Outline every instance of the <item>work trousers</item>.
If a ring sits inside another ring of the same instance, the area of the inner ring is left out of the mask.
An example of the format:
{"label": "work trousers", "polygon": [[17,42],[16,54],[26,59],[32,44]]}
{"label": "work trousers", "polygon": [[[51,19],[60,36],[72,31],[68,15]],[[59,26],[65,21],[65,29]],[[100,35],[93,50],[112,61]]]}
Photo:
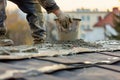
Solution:
{"label": "work trousers", "polygon": [[42,30],[44,30],[43,25],[43,15],[41,10],[41,6],[37,0],[8,0],[16,4],[23,12],[27,14],[26,18],[29,24],[32,31],[35,31],[39,29]]}
{"label": "work trousers", "polygon": [[[50,13],[57,9],[59,9],[59,8],[55,2],[54,0],[8,0],[10,1],[16,4],[23,12],[27,14],[26,18],[30,26],[30,28],[32,32],[40,30],[38,31],[45,31],[43,27],[43,23],[44,23],[43,19],[43,15],[41,10],[41,6],[45,9],[46,9],[47,12]],[[7,0],[0,0],[0,27],[4,27],[4,22],[6,18],[5,8],[6,6],[6,2]]]}

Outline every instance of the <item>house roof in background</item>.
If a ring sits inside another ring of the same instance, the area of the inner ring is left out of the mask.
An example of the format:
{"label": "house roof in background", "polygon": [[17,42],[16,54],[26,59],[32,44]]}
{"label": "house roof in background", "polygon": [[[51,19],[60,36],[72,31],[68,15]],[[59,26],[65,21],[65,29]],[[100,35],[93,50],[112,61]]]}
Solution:
{"label": "house roof in background", "polygon": [[97,22],[94,26],[95,27],[104,27],[105,24],[111,24],[109,25],[114,26],[113,21],[113,13],[112,12],[108,14],[107,14],[104,19],[101,20]]}
{"label": "house roof in background", "polygon": [[110,26],[114,27],[113,19],[115,18],[113,18],[114,14],[118,14],[116,13],[120,12],[118,9],[119,8],[114,7],[116,8],[113,8],[113,11],[107,14],[103,19],[98,19],[100,20],[96,23],[95,23],[94,27],[103,27],[107,24],[112,25]]}

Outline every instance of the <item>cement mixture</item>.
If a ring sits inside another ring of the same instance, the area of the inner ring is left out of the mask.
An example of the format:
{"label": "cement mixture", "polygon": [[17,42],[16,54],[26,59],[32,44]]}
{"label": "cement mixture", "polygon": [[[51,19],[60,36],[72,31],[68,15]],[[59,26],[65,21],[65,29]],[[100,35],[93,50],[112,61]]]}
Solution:
{"label": "cement mixture", "polygon": [[63,55],[73,54],[81,52],[81,53],[84,52],[94,52],[107,51],[120,50],[120,41],[111,40],[107,41],[109,40],[105,41],[97,41],[93,43],[89,42],[86,42],[80,39],[81,40],[67,41],[46,41],[46,42],[42,44],[32,45],[26,45],[14,46],[0,47],[0,55],[15,55],[20,56],[31,55],[29,56],[33,55],[38,56],[35,54],[40,54],[41,57],[41,55],[41,54],[45,54],[46,55],[42,55],[43,56],[48,56]]}
{"label": "cement mixture", "polygon": [[[103,46],[101,45],[96,43],[86,42],[84,40],[80,39],[76,40],[70,41],[53,41],[50,43],[55,44],[62,44],[63,46],[67,44],[69,44],[73,47],[83,47],[92,48],[90,47],[95,48],[99,48]],[[66,47],[67,47],[67,46],[66,45]],[[69,47],[69,46],[68,45],[68,47]]]}

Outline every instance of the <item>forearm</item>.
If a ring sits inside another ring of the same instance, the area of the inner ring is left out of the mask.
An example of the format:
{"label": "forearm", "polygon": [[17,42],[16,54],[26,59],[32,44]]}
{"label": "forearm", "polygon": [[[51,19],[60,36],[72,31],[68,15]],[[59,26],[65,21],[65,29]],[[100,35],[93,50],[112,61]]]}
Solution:
{"label": "forearm", "polygon": [[56,11],[55,9],[52,13],[56,15],[58,17],[63,13],[62,10],[58,9]]}
{"label": "forearm", "polygon": [[39,0],[39,1],[43,8],[45,8],[48,13],[54,12],[53,13],[55,12],[53,11],[59,10],[59,7],[54,0]]}

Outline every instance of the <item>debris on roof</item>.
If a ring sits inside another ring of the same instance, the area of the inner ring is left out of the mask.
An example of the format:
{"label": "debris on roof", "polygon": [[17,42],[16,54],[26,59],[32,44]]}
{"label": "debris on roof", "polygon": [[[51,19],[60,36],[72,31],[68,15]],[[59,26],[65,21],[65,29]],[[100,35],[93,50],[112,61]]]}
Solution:
{"label": "debris on roof", "polygon": [[49,80],[47,79],[52,80],[120,80],[120,54],[120,41],[111,40],[105,41],[98,41],[94,43],[95,44],[89,42],[85,42],[81,40],[78,40],[74,41],[62,41],[64,42],[57,41],[53,43],[47,42],[43,44],[30,46],[24,45],[18,46],[0,47],[0,80]]}

